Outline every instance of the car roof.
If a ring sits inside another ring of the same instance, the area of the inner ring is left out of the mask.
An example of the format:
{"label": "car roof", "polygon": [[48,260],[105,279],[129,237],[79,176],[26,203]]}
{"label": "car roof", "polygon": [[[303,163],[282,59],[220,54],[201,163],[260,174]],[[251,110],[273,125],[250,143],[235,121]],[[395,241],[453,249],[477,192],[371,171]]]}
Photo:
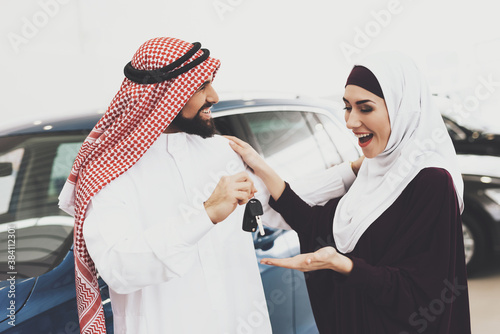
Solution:
{"label": "car roof", "polygon": [[[9,136],[40,133],[60,132],[85,130],[88,131],[92,130],[95,125],[104,113],[90,112],[88,114],[72,115],[55,117],[36,122],[28,122],[24,124],[3,129],[0,129],[0,136]],[[253,107],[280,106],[301,106],[318,107],[331,110],[333,107],[326,102],[319,100],[313,100],[300,98],[294,99],[245,99],[227,100],[221,101],[212,107],[212,111],[214,114],[225,111]]]}

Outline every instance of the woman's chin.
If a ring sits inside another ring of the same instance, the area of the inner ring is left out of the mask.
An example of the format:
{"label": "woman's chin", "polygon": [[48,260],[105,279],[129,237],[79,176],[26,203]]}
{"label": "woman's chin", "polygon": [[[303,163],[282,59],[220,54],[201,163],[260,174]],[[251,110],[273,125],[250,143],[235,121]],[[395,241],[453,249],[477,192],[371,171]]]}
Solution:
{"label": "woman's chin", "polygon": [[380,154],[382,152],[375,151],[372,149],[366,148],[362,148],[363,155],[367,158],[370,159],[374,158]]}

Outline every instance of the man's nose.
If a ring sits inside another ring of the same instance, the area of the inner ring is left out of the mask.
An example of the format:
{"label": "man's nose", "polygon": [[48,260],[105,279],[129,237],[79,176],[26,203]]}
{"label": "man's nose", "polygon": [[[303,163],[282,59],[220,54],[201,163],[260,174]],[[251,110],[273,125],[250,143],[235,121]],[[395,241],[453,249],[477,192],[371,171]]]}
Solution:
{"label": "man's nose", "polygon": [[211,84],[210,83],[209,88],[208,86],[209,90],[207,96],[207,101],[213,104],[215,104],[219,102],[219,98],[217,93]]}

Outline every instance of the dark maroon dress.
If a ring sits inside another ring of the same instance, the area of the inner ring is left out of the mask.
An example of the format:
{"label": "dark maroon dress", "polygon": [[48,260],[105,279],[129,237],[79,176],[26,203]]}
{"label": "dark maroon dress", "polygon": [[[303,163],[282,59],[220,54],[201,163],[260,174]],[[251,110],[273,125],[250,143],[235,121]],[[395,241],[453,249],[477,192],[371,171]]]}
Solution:
{"label": "dark maroon dress", "polygon": [[[452,179],[447,171],[439,168],[426,168],[417,175],[397,199],[364,233],[351,253],[346,254],[354,263],[352,271],[347,277],[331,270],[322,270],[305,273],[307,286],[315,319],[320,333],[359,334],[447,333],[452,334],[471,333],[468,293],[460,213]],[[271,206],[283,216],[287,222],[299,235],[302,253],[308,253],[329,245],[335,247],[332,231],[333,218],[339,199],[333,199],[323,206],[311,207],[299,198],[288,185],[278,201],[270,200]]]}

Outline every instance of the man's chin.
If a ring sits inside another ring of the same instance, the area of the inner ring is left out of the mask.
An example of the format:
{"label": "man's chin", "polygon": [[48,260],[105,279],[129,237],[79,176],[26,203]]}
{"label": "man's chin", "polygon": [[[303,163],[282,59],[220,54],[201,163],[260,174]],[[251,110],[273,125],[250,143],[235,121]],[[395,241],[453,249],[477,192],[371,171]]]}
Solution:
{"label": "man's chin", "polygon": [[207,120],[202,120],[201,118],[197,117],[193,119],[187,119],[182,117],[176,117],[172,123],[181,131],[186,133],[200,136],[203,138],[207,138],[215,136],[216,130],[215,125],[213,119],[211,118]]}
{"label": "man's chin", "polygon": [[214,131],[193,132],[190,132],[186,131],[186,133],[194,135],[197,135],[205,139],[208,138],[210,138],[214,136],[216,132]]}

